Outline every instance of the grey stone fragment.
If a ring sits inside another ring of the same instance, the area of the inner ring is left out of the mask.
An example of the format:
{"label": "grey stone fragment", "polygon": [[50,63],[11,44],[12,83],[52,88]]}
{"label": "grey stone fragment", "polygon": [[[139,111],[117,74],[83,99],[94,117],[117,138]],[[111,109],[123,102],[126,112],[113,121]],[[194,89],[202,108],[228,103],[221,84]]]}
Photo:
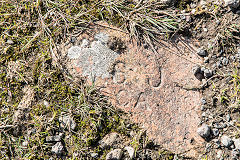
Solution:
{"label": "grey stone fragment", "polygon": [[52,146],[51,152],[57,155],[61,155],[64,151],[64,147],[61,142],[57,142],[54,146]]}
{"label": "grey stone fragment", "polygon": [[217,137],[219,134],[219,130],[217,129],[212,129],[212,132],[215,137]]}
{"label": "grey stone fragment", "polygon": [[197,49],[197,53],[199,56],[203,56],[203,57],[207,56],[207,52],[206,49],[205,49],[202,47]]}
{"label": "grey stone fragment", "polygon": [[240,0],[224,0],[225,5],[230,7],[233,8],[237,8],[240,4]]}
{"label": "grey stone fragment", "polygon": [[99,144],[101,148],[105,148],[110,147],[115,144],[120,140],[120,135],[119,137],[118,133],[114,132],[112,133],[111,133],[107,135],[101,140],[100,139]]}
{"label": "grey stone fragment", "polygon": [[209,78],[213,75],[212,70],[206,69],[204,71],[204,76],[207,78]]}
{"label": "grey stone fragment", "polygon": [[207,103],[207,102],[205,98],[202,98],[201,101],[202,105],[208,104]]}
{"label": "grey stone fragment", "polygon": [[28,141],[24,141],[22,144],[23,147],[27,147],[29,143]]}
{"label": "grey stone fragment", "polygon": [[91,157],[93,158],[97,158],[98,157],[98,153],[91,153]]}
{"label": "grey stone fragment", "polygon": [[68,115],[62,115],[59,117],[60,127],[68,129],[74,130],[76,126],[76,123],[73,119],[73,118]]}
{"label": "grey stone fragment", "polygon": [[7,40],[7,42],[6,43],[11,45],[15,43],[11,40]]}
{"label": "grey stone fragment", "polygon": [[63,136],[63,134],[58,134],[60,135],[51,136],[47,136],[46,138],[46,142],[57,142],[61,141],[61,140]]}
{"label": "grey stone fragment", "polygon": [[131,160],[132,159],[134,158],[134,155],[135,151],[133,147],[127,146],[124,148],[128,153]]}
{"label": "grey stone fragment", "polygon": [[79,57],[81,53],[81,48],[78,46],[72,46],[72,47],[68,49],[68,55],[67,56],[71,59],[75,59],[79,58]]}
{"label": "grey stone fragment", "polygon": [[222,136],[221,138],[221,142],[223,145],[224,146],[228,148],[229,147],[233,144],[233,143],[232,139],[227,136]]}
{"label": "grey stone fragment", "polygon": [[202,126],[197,129],[197,133],[202,137],[204,138],[208,138],[210,136],[210,132],[211,130],[209,126],[205,124],[202,125]]}
{"label": "grey stone fragment", "polygon": [[204,63],[209,63],[209,58],[208,57],[204,57]]}
{"label": "grey stone fragment", "polygon": [[122,156],[122,152],[123,153],[121,149],[115,149],[113,150],[106,155],[106,160],[120,160]]}
{"label": "grey stone fragment", "polygon": [[194,66],[192,70],[194,75],[198,80],[202,80],[203,78],[203,72],[201,71],[201,67],[199,65],[195,65],[197,66]]}
{"label": "grey stone fragment", "polygon": [[226,66],[227,64],[228,66],[229,60],[228,59],[224,57],[222,61],[222,64]]}
{"label": "grey stone fragment", "polygon": [[236,149],[240,150],[240,139],[233,139],[234,143]]}

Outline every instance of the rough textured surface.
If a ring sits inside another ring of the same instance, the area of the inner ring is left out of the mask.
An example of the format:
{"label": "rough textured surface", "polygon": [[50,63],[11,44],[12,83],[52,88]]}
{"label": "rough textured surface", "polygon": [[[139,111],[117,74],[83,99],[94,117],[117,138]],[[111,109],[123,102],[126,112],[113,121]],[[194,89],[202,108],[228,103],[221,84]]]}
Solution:
{"label": "rough textured surface", "polygon": [[[201,94],[196,91],[186,90],[178,86],[195,86],[201,83],[193,74],[192,70],[195,65],[201,65],[202,58],[197,55],[193,46],[188,40],[181,38],[176,38],[176,41],[171,44],[162,41],[162,48],[156,48],[157,53],[152,52],[149,48],[145,49],[144,47],[136,45],[136,42],[129,43],[127,35],[123,33],[112,30],[105,30],[101,32],[109,33],[109,42],[113,39],[120,39],[126,45],[126,49],[117,54],[109,49],[106,44],[100,42],[95,40],[94,35],[92,37],[84,34],[78,37],[78,45],[81,46],[83,40],[88,39],[90,43],[94,43],[106,49],[110,56],[105,64],[108,64],[107,72],[104,66],[101,71],[96,70],[91,73],[96,76],[94,80],[95,86],[99,87],[102,93],[108,96],[113,104],[132,115],[132,120],[142,125],[147,131],[149,137],[165,147],[178,153],[188,151],[189,155],[193,155],[197,152],[191,149],[202,144],[203,139],[197,133],[197,129],[200,122],[198,115],[200,108],[200,100]],[[71,59],[66,61],[66,65],[73,77],[85,77],[87,81],[91,84],[90,71],[86,66],[92,61],[86,62],[90,56],[97,54],[97,53],[82,52],[78,60]],[[62,50],[62,56],[64,57],[71,45],[63,45],[58,49]],[[107,57],[107,53],[103,53],[103,57]],[[95,32],[100,33],[99,29]],[[201,151],[198,147],[197,151]],[[98,56],[102,55],[98,53]],[[110,60],[113,60],[110,64]]]}

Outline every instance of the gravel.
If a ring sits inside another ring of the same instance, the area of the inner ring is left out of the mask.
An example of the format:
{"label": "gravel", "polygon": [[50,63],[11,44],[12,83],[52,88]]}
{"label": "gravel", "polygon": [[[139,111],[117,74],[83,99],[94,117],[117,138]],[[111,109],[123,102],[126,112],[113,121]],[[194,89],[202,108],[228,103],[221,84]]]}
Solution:
{"label": "gravel", "polygon": [[101,140],[98,142],[101,148],[104,148],[111,147],[115,144],[120,140],[120,137],[118,133],[114,132],[112,133],[111,133],[107,135]]}
{"label": "gravel", "polygon": [[205,124],[202,125],[202,126],[197,129],[197,133],[202,137],[204,138],[208,138],[210,136],[210,132],[211,130],[209,126]]}
{"label": "gravel", "polygon": [[227,136],[223,136],[222,135],[221,140],[222,145],[228,148],[233,144],[233,143],[232,139]]}
{"label": "gravel", "polygon": [[210,78],[213,74],[212,70],[208,69],[205,69],[204,71],[204,75],[206,78]]}
{"label": "gravel", "polygon": [[52,152],[53,153],[57,155],[61,155],[64,151],[64,147],[61,142],[57,142],[54,146],[53,145],[51,150]]}
{"label": "gravel", "polygon": [[63,136],[63,134],[58,134],[60,135],[51,136],[47,136],[46,138],[46,142],[57,142],[61,141],[61,140]]}
{"label": "gravel", "polygon": [[240,150],[240,139],[233,139],[234,143],[236,149]]}
{"label": "gravel", "polygon": [[134,158],[134,155],[135,151],[133,147],[128,146],[124,148],[128,153],[131,160],[132,159]]}
{"label": "gravel", "polygon": [[226,66],[227,64],[228,66],[229,61],[225,56],[222,60],[222,64]]}
{"label": "gravel", "polygon": [[121,149],[115,149],[113,150],[106,155],[106,160],[120,160],[122,156],[122,152],[123,153]]}
{"label": "gravel", "polygon": [[212,132],[215,137],[217,137],[219,134],[219,130],[217,129],[212,129]]}
{"label": "gravel", "polygon": [[60,127],[73,130],[76,128],[76,123],[73,119],[73,118],[67,115],[63,115],[59,117]]}
{"label": "gravel", "polygon": [[207,56],[207,53],[206,48],[205,50],[202,46],[201,48],[198,48],[197,53],[198,55],[203,57]]}

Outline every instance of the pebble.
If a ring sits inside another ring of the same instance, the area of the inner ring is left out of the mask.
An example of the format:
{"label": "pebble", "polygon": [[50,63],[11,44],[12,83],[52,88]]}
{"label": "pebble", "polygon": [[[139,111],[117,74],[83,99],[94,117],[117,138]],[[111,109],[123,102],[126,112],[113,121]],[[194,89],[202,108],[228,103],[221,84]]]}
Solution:
{"label": "pebble", "polygon": [[6,43],[10,45],[14,44],[15,43],[11,40],[7,40],[7,42]]}
{"label": "pebble", "polygon": [[208,138],[210,135],[210,130],[211,130],[209,126],[205,124],[202,125],[202,126],[197,129],[197,133],[202,137],[204,138]]}
{"label": "pebble", "polygon": [[203,56],[203,57],[207,56],[207,51],[202,47],[200,48],[198,48],[197,53],[199,56]]}
{"label": "pebble", "polygon": [[236,149],[240,150],[240,139],[233,139],[235,147],[236,147]]}
{"label": "pebble", "polygon": [[208,104],[207,103],[207,102],[205,98],[202,98],[201,101],[202,105]]}
{"label": "pebble", "polygon": [[192,70],[194,75],[198,80],[202,80],[203,78],[203,72],[201,71],[201,67],[199,65],[195,65],[197,66],[194,66]]}
{"label": "pebble", "polygon": [[122,152],[123,153],[121,149],[115,149],[113,150],[106,155],[106,160],[120,160],[122,156]]}
{"label": "pebble", "polygon": [[204,111],[205,110],[205,106],[203,104],[201,107],[201,111]]}
{"label": "pebble", "polygon": [[221,142],[223,145],[224,146],[228,148],[233,144],[233,143],[232,139],[227,136],[222,136],[221,138]]}
{"label": "pebble", "polygon": [[207,78],[209,78],[213,75],[212,70],[206,69],[204,71],[204,76]]}
{"label": "pebble", "polygon": [[221,68],[222,66],[221,60],[220,62],[219,60],[216,64],[218,68]]}
{"label": "pebble", "polygon": [[238,0],[224,0],[225,5],[230,7],[233,8],[238,8],[239,4],[240,6],[240,1]]}
{"label": "pebble", "polygon": [[114,132],[113,133],[107,134],[103,139],[98,142],[101,148],[105,148],[113,146],[116,142],[117,143],[118,140],[120,140],[120,137],[118,133]]}
{"label": "pebble", "polygon": [[63,136],[62,132],[61,134],[53,136],[47,136],[46,138],[46,142],[57,142],[61,141],[61,140]]}
{"label": "pebble", "polygon": [[73,130],[76,128],[76,123],[73,119],[73,118],[67,115],[63,115],[59,117],[60,127]]}
{"label": "pebble", "polygon": [[91,157],[96,159],[98,157],[98,153],[91,153]]}
{"label": "pebble", "polygon": [[27,147],[29,143],[27,142],[29,141],[24,141],[22,144],[23,147]]}
{"label": "pebble", "polygon": [[227,64],[228,66],[229,60],[228,59],[224,57],[222,60],[222,64],[226,66]]}
{"label": "pebble", "polygon": [[135,151],[133,147],[128,146],[124,148],[128,153],[131,160],[132,159],[134,158],[134,155]]}
{"label": "pebble", "polygon": [[219,134],[219,130],[217,129],[212,129],[212,132],[215,137],[217,137]]}
{"label": "pebble", "polygon": [[209,58],[208,57],[204,57],[204,63],[209,63]]}
{"label": "pebble", "polygon": [[63,153],[64,149],[64,147],[61,142],[57,142],[54,146],[53,145],[51,150],[52,152],[53,153],[57,155],[61,155]]}

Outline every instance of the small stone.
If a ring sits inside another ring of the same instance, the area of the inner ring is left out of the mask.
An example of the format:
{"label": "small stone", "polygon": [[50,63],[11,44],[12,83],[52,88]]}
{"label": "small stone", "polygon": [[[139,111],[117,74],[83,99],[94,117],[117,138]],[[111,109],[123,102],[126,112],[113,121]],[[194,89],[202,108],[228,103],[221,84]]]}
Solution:
{"label": "small stone", "polygon": [[236,149],[240,150],[240,139],[233,139],[235,147],[236,147]]}
{"label": "small stone", "polygon": [[221,142],[223,145],[224,146],[228,148],[229,147],[233,144],[233,143],[232,139],[227,136],[222,136],[221,138]]}
{"label": "small stone", "polygon": [[201,111],[204,111],[205,110],[205,106],[203,104],[201,107]]}
{"label": "small stone", "polygon": [[204,138],[208,138],[210,135],[210,127],[208,125],[204,124],[202,126],[197,129],[197,133],[202,137]]}
{"label": "small stone", "polygon": [[68,55],[67,56],[71,59],[75,59],[79,58],[79,57],[81,53],[81,48],[77,46],[72,46],[72,47],[68,49]]}
{"label": "small stone", "polygon": [[73,118],[67,115],[63,115],[59,117],[60,127],[73,130],[76,128],[76,123],[73,119]]}
{"label": "small stone", "polygon": [[122,156],[122,150],[120,149],[115,149],[113,150],[106,155],[106,160],[120,160]]}
{"label": "small stone", "polygon": [[203,31],[206,32],[209,30],[207,28],[203,28]]}
{"label": "small stone", "polygon": [[120,137],[118,133],[114,132],[112,133],[111,133],[107,135],[101,140],[99,142],[100,147],[103,148],[111,147],[113,145],[117,143],[118,140],[119,142],[120,138]]}
{"label": "small stone", "polygon": [[193,70],[193,73],[195,77],[199,80],[202,80],[204,78],[203,73],[201,70],[201,67],[197,65],[195,66],[194,66],[192,70]]}
{"label": "small stone", "polygon": [[15,43],[11,40],[7,40],[7,42],[6,43],[10,45],[14,44]]}
{"label": "small stone", "polygon": [[211,77],[213,73],[212,74],[212,70],[206,69],[204,71],[204,75],[206,78],[210,78]]}
{"label": "small stone", "polygon": [[200,56],[204,56],[203,57],[207,56],[207,51],[202,47],[197,50],[197,54]]}
{"label": "small stone", "polygon": [[202,105],[203,105],[207,104],[207,100],[204,98],[202,98],[201,101]]}
{"label": "small stone", "polygon": [[134,156],[135,151],[133,147],[128,146],[124,148],[128,153],[130,157],[131,160],[132,158],[133,160]]}
{"label": "small stone", "polygon": [[91,157],[96,159],[98,157],[98,153],[91,153]]}
{"label": "small stone", "polygon": [[61,141],[61,140],[63,136],[63,134],[58,134],[60,135],[51,136],[47,136],[46,138],[46,142],[57,142]]}
{"label": "small stone", "polygon": [[54,146],[53,145],[51,150],[52,152],[53,153],[57,155],[61,155],[63,153],[64,149],[64,147],[61,142],[57,142]]}
{"label": "small stone", "polygon": [[228,66],[229,60],[228,59],[224,57],[222,61],[222,64],[226,66],[227,64]]}
{"label": "small stone", "polygon": [[23,147],[27,147],[29,143],[27,142],[29,141],[24,141],[22,144]]}
{"label": "small stone", "polygon": [[219,60],[216,64],[218,68],[221,68],[222,66],[221,60],[220,62]]}
{"label": "small stone", "polygon": [[212,129],[212,132],[215,137],[217,137],[219,134],[219,130],[217,129]]}
{"label": "small stone", "polygon": [[208,57],[204,57],[204,63],[209,63],[209,58]]}
{"label": "small stone", "polygon": [[76,41],[76,37],[71,37],[70,41],[71,43],[75,43]]}
{"label": "small stone", "polygon": [[240,6],[240,1],[238,0],[224,0],[225,5],[230,7],[233,8],[238,8],[239,4]]}

